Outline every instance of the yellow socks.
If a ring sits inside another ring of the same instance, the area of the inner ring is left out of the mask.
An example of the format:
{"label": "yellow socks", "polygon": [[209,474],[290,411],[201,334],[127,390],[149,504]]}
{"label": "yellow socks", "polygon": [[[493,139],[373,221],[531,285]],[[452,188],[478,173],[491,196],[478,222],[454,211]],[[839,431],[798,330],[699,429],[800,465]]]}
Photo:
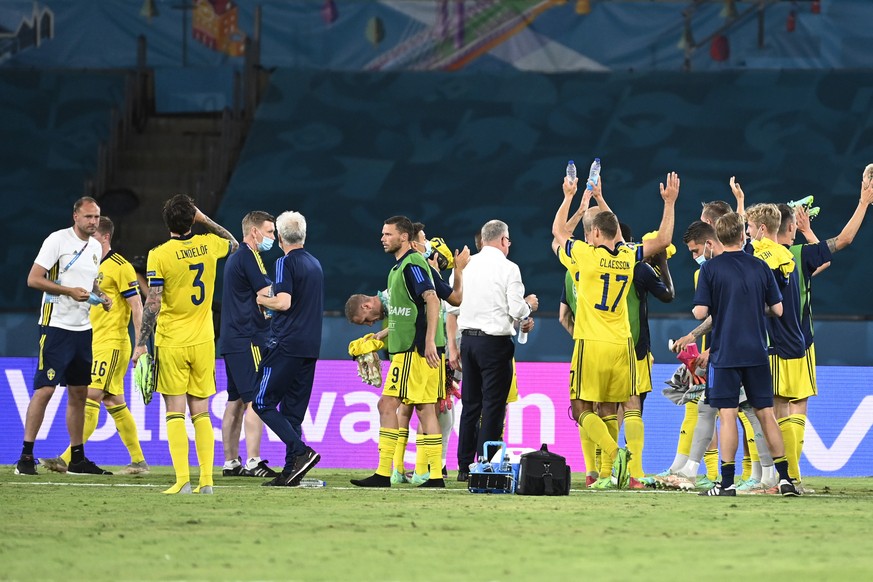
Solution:
{"label": "yellow socks", "polygon": [[378,445],[379,455],[379,462],[375,473],[382,476],[391,477],[394,456],[398,443],[399,433],[399,429],[387,428],[381,428],[379,432],[379,441]]}
{"label": "yellow socks", "polygon": [[580,424],[578,428],[586,473],[598,473],[599,469],[595,463],[596,444],[588,435]]}
{"label": "yellow socks", "polygon": [[107,408],[107,412],[111,415],[115,423],[118,434],[130,455],[131,463],[136,463],[144,461],[144,457],[138,437],[137,428],[133,416],[126,404],[122,404],[111,408]]}
{"label": "yellow socks", "polygon": [[801,414],[792,414],[787,419],[787,423],[792,433],[794,449],[789,453],[787,439],[786,442],[786,455],[789,465],[789,475],[794,480],[800,480],[801,476],[799,466],[799,462],[802,452],[805,436],[805,430],[806,416]]}
{"label": "yellow socks", "polygon": [[638,480],[644,476],[642,465],[642,455],[644,444],[644,424],[642,419],[640,410],[625,410],[624,415],[625,436],[630,457],[628,464],[628,474]]}
{"label": "yellow socks", "polygon": [[677,447],[677,454],[688,456],[690,453],[694,430],[695,430],[698,418],[698,402],[687,402],[684,407],[685,411],[684,417],[681,424],[679,437]]}
{"label": "yellow socks", "polygon": [[415,474],[422,476],[429,472],[431,479],[442,479],[441,465],[442,439],[441,435],[430,435],[416,434],[416,441],[417,451]]}
{"label": "yellow socks", "polygon": [[176,477],[176,483],[169,489],[163,492],[169,494],[178,493],[181,488],[190,481],[190,471],[188,458],[189,450],[189,441],[185,426],[185,413],[167,413],[166,415],[167,436],[169,449]]}
{"label": "yellow socks", "polygon": [[707,478],[714,482],[718,477],[719,466],[718,451],[717,449],[706,450],[704,454],[704,461],[706,468],[706,472]]}
{"label": "yellow socks", "polygon": [[783,437],[785,454],[785,459],[787,460],[789,468],[789,475],[794,478],[791,474],[793,461],[796,455],[797,444],[796,441],[796,434],[794,431],[794,427],[790,416],[778,419],[778,423]]}
{"label": "yellow socks", "polygon": [[199,487],[209,486],[213,486],[213,473],[215,441],[215,435],[211,421],[209,411],[192,416],[192,421],[195,431],[195,446],[200,470],[199,483]]}
{"label": "yellow socks", "polygon": [[618,447],[616,441],[612,438],[605,422],[596,414],[587,410],[581,414],[578,420],[579,424],[596,444],[602,449],[602,457],[600,471],[600,477],[609,477],[611,473],[611,467],[617,455]]}
{"label": "yellow socks", "polygon": [[[398,436],[395,451],[393,457],[393,468],[402,474],[405,471],[404,460],[405,453],[408,441],[409,432],[409,428],[400,428],[398,431]],[[418,458],[416,458],[416,465],[418,462]]]}

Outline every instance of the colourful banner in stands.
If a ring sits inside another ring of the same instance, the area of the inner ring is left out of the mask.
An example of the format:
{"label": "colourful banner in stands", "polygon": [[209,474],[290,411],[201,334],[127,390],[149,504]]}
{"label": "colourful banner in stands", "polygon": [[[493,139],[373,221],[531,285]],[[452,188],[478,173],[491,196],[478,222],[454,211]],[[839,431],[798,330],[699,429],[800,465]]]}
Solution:
{"label": "colourful banner in stands", "polygon": [[149,65],[160,67],[236,65],[242,62],[246,41],[254,35],[254,7],[262,7],[262,61],[266,66],[335,70],[516,70],[550,72],[625,70],[679,70],[688,65],[692,70],[757,69],[831,69],[868,68],[873,6],[868,0],[763,3],[763,48],[759,43],[759,1],[736,1],[734,14],[727,13],[722,2],[624,2],[545,0],[399,0],[362,2],[358,0],[261,0],[253,3],[230,0],[128,0],[123,2],[42,0],[5,0],[0,7],[0,61],[15,66],[86,68],[134,67],[138,35],[147,38]]}
{"label": "colourful banner in stands", "polygon": [[[869,474],[873,461],[873,437],[869,435],[873,422],[873,368],[819,367],[818,374],[819,397],[811,400],[801,471],[808,475],[859,476]],[[319,467],[367,469],[375,466],[379,419],[376,406],[380,391],[359,382],[353,361],[320,361],[311,402],[303,427],[305,440],[323,456]],[[518,363],[521,400],[509,406],[505,436],[510,450],[520,452],[547,443],[552,451],[566,456],[575,472],[584,470],[576,424],[567,416],[567,363]],[[0,360],[0,439],[6,462],[14,462],[19,452],[35,361],[31,358],[4,358]],[[666,469],[672,460],[683,411],[660,394],[664,381],[674,368],[663,364],[654,366],[655,390],[645,402],[646,441],[643,466],[648,473]],[[137,423],[146,460],[153,465],[169,465],[163,407],[159,397],[146,408],[137,392],[127,400]],[[68,445],[64,420],[65,392],[59,389],[50,403],[35,447],[37,456],[56,456]],[[98,426],[86,448],[88,456],[102,465],[123,465],[130,461],[111,420],[102,409]],[[216,465],[223,461],[220,426],[226,400],[224,367],[220,360],[217,366],[218,392],[209,405],[216,434]],[[284,447],[272,433],[262,440],[261,456],[279,465],[284,457]],[[456,468],[456,433],[452,434],[447,462],[450,469]],[[407,463],[413,464],[415,447],[411,443],[407,450]],[[189,425],[189,435],[193,440],[193,428]],[[192,464],[196,464],[192,447]]]}

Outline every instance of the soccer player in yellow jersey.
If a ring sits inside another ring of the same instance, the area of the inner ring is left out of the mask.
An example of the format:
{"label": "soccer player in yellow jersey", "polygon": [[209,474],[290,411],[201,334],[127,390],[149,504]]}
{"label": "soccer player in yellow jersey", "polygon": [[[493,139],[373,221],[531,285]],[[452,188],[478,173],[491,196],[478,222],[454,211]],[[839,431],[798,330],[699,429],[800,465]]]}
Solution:
{"label": "soccer player in yellow jersey", "polygon": [[[92,341],[93,364],[91,370],[91,381],[87,393],[83,442],[87,442],[97,426],[100,405],[102,401],[115,423],[120,437],[130,455],[130,464],[122,470],[120,474],[141,474],[150,472],[140,445],[134,419],[125,402],[124,384],[131,352],[131,345],[128,326],[132,319],[135,337],[139,334],[142,318],[142,302],[139,295],[136,274],[131,264],[118,253],[110,248],[115,226],[109,218],[101,215],[94,238],[101,244],[103,253],[97,281],[104,293],[112,299],[114,309],[106,311],[99,307],[91,307],[90,318],[93,332]],[[51,471],[66,472],[71,459],[70,447],[57,458],[40,460]]]}
{"label": "soccer player in yellow jersey", "polygon": [[[176,475],[176,482],[164,494],[191,493],[188,457],[189,443],[185,425],[186,404],[190,412],[195,434],[195,444],[200,469],[199,484],[194,493],[213,494],[214,433],[208,409],[208,398],[216,392],[214,331],[211,310],[217,261],[235,251],[239,245],[231,233],[202,213],[187,195],[176,195],[164,204],[163,218],[172,238],[148,252],[149,293],[144,308],[142,326],[132,358],[135,363],[146,351],[147,340],[155,332],[156,390],[163,395],[165,401],[168,445]],[[191,229],[195,222],[202,224],[210,233],[193,235]]]}
{"label": "soccer player in yellow jersey", "polygon": [[616,483],[620,488],[627,484],[627,450],[619,448],[602,419],[593,411],[595,403],[600,403],[600,416],[616,415],[618,403],[626,402],[630,395],[630,387],[634,385],[636,371],[633,342],[626,307],[625,295],[632,283],[634,267],[637,261],[662,251],[670,244],[674,226],[674,209],[680,185],[678,174],[670,173],[660,187],[664,210],[657,236],[633,248],[617,241],[619,231],[618,220],[613,212],[603,211],[595,216],[587,242],[573,239],[570,231],[566,228],[569,207],[576,192],[576,180],[564,179],[564,198],[553,222],[553,249],[566,268],[578,268],[576,317],[574,332],[575,347],[570,372],[570,396],[573,415],[589,436],[601,449],[606,458],[601,467],[601,478],[593,487],[605,489],[608,485],[608,467],[614,464]]}

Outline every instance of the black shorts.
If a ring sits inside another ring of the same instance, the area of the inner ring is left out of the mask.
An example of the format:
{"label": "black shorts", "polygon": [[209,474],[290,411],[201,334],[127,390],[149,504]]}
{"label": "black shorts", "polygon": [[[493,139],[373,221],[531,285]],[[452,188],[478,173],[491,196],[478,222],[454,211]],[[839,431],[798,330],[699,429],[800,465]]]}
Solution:
{"label": "black shorts", "polygon": [[59,385],[89,387],[91,380],[92,352],[92,330],[76,331],[71,331],[59,328],[44,326],[40,326],[39,352],[37,370],[34,376],[33,385],[34,390],[43,387],[55,387]]}
{"label": "black shorts", "polygon": [[228,401],[235,401],[241,398],[246,403],[251,402],[257,392],[258,376],[258,368],[266,350],[252,344],[250,352],[244,352],[224,354],[224,363],[226,372]]}
{"label": "black shorts", "polygon": [[726,368],[715,368],[710,366],[708,377],[707,394],[707,403],[714,408],[738,408],[741,385],[745,390],[749,405],[756,409],[768,408],[773,406],[773,396],[772,379],[769,364],[759,366]]}

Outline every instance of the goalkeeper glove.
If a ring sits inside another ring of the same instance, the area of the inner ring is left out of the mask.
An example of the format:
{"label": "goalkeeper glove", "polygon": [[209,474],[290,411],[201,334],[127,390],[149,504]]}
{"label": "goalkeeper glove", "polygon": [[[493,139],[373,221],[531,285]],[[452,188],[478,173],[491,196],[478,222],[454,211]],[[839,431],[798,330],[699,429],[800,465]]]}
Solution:
{"label": "goalkeeper glove", "polygon": [[374,351],[354,357],[358,365],[358,374],[361,378],[363,382],[376,387],[381,387],[382,383],[381,366],[381,362],[378,354]]}
{"label": "goalkeeper glove", "polygon": [[144,404],[148,405],[151,401],[155,391],[156,383],[155,368],[157,363],[146,351],[137,361],[134,371],[134,382],[135,386],[140,392],[142,396]]}

